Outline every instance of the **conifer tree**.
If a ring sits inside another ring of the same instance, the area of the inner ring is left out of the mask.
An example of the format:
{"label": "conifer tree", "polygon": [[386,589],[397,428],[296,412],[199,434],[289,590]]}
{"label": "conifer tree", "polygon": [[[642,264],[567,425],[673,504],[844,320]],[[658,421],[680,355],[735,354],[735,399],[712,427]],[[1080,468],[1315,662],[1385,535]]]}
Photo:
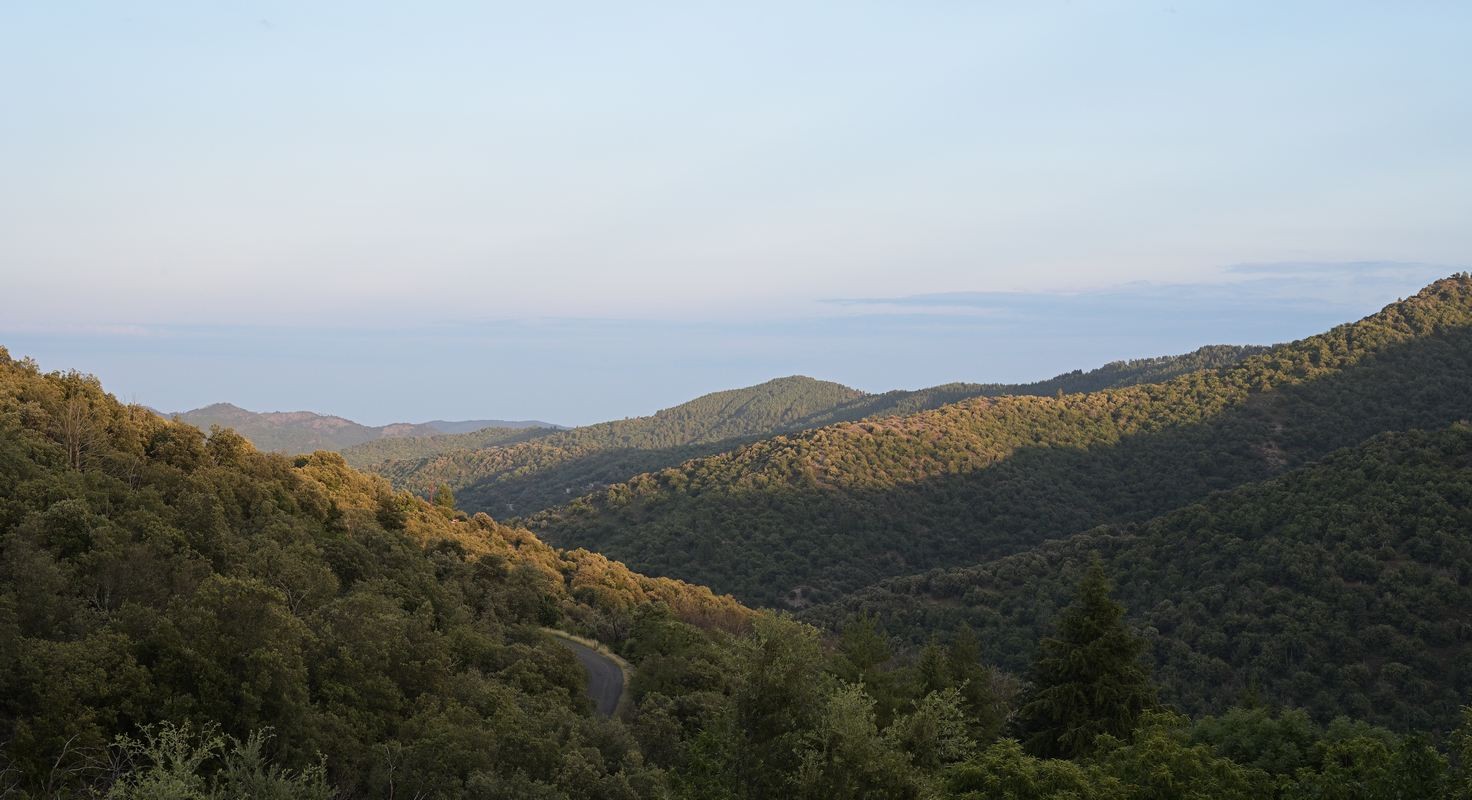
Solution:
{"label": "conifer tree", "polygon": [[1055,636],[1044,639],[1030,674],[1030,684],[1017,715],[1016,731],[1028,752],[1041,757],[1072,758],[1090,751],[1097,736],[1106,733],[1125,739],[1143,712],[1155,705],[1155,691],[1147,671],[1139,662],[1146,643],[1123,623],[1124,608],[1110,597],[1111,587],[1102,565],[1096,557],[1080,583],[1075,601],[1058,615]]}

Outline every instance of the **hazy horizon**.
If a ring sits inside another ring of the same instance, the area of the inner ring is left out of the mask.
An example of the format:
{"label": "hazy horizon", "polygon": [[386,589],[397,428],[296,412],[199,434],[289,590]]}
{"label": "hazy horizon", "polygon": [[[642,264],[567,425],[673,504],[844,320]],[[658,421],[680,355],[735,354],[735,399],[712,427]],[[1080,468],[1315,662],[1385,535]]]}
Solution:
{"label": "hazy horizon", "polygon": [[[1139,283],[1076,293],[955,293],[887,298],[834,298],[829,315],[737,323],[591,319],[473,321],[415,328],[333,329],[174,327],[8,332],[2,342],[15,357],[34,356],[45,369],[76,369],[97,374],[121,399],[176,413],[223,401],[254,411],[314,411],[372,425],[440,419],[535,419],[562,425],[580,425],[653,413],[703,394],[800,374],[872,392],[919,388],[951,382],[1021,383],[1125,359],[1185,353],[1208,344],[1272,344],[1298,339],[1369,314],[1461,269],[1440,265],[1368,263],[1245,265],[1226,272],[1230,280],[1196,284]],[[498,365],[480,370],[460,370],[445,363],[463,353],[482,354]],[[645,369],[627,351],[641,346],[666,359]]]}
{"label": "hazy horizon", "polygon": [[176,410],[224,400],[250,409],[317,410],[372,424],[428,418],[540,418],[568,425],[648,413],[700,394],[798,372],[875,391],[953,381],[1016,381],[1215,343],[1261,343],[1295,338],[1364,314],[1472,262],[1472,105],[1472,61],[1463,42],[1472,7],[1328,3],[747,4],[737,7],[649,4],[129,3],[92,2],[11,7],[0,33],[0,88],[7,98],[0,175],[0,342],[51,367],[94,371],[125,397]]}

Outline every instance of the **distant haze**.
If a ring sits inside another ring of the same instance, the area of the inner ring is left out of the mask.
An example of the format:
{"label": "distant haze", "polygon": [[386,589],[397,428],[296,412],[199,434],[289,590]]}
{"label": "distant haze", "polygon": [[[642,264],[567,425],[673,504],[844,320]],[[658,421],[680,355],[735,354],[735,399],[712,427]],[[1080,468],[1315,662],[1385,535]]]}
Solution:
{"label": "distant haze", "polygon": [[1472,5],[1350,2],[747,4],[589,3],[81,3],[11,3],[0,26],[0,150],[0,343],[49,367],[92,370],[125,398],[173,409],[226,401],[256,409],[311,409],[373,424],[424,418],[550,419],[573,424],[648,412],[708,391],[800,372],[876,391],[948,381],[1023,381],[1116,358],[1186,351],[1202,344],[1288,339],[1370,311],[1472,262],[1472,72]]}

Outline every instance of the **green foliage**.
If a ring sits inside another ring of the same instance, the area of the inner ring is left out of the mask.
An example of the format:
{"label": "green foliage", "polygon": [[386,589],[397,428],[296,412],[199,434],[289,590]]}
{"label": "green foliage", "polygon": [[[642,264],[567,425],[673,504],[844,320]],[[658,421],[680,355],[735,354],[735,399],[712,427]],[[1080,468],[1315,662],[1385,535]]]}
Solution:
{"label": "green foliage", "polygon": [[1155,690],[1139,661],[1146,644],[1123,624],[1123,607],[1111,599],[1109,585],[1101,564],[1095,560],[1086,573],[1073,603],[1062,611],[1056,623],[1056,635],[1043,639],[1029,677],[1030,683],[1017,716],[1016,727],[1027,751],[1039,756],[1071,758],[1091,752],[1100,735],[1127,736],[1143,712],[1155,704]]}
{"label": "green foliage", "polygon": [[967,759],[974,753],[976,746],[968,723],[965,700],[955,686],[927,693],[915,706],[912,711],[898,718],[886,731],[886,736],[909,757],[911,763],[922,770],[932,772]]}
{"label": "green foliage", "polygon": [[1466,396],[1472,395],[1472,279],[1458,275],[1364,320],[1249,357],[1237,364],[1182,375],[1165,382],[1083,394],[973,398],[919,413],[851,422],[773,438],[628,480],[527,520],[534,530],[560,545],[590,547],[650,573],[677,576],[732,592],[748,602],[796,608],[832,600],[883,578],[1006,556],[1102,524],[1141,521],[1201,500],[1216,492],[1272,477],[1385,431],[1444,426],[1467,416]]}
{"label": "green foliage", "polygon": [[563,429],[557,426],[537,424],[524,427],[488,427],[472,432],[421,434],[376,438],[341,448],[341,453],[350,465],[362,469],[383,465],[385,470],[397,472],[402,469],[397,463],[392,467],[386,466],[392,462],[416,462],[431,463],[436,457],[464,451],[511,446],[554,434]]}
{"label": "green foliage", "polygon": [[1404,730],[1447,730],[1458,724],[1458,710],[1472,695],[1472,631],[1466,612],[1472,605],[1472,538],[1472,428],[1458,424],[1439,431],[1387,434],[1270,481],[1240,488],[1142,524],[1105,527],[984,564],[888,581],[804,617],[827,626],[860,613],[873,614],[887,630],[907,632],[913,640],[968,624],[976,628],[990,662],[1016,673],[1026,669],[1054,611],[1066,603],[1080,570],[1096,552],[1103,557],[1136,628],[1144,634],[1162,700],[1193,714],[1223,714],[1244,698],[1305,709],[1320,722],[1345,714]]}
{"label": "green foliage", "polygon": [[[873,711],[874,701],[865,694],[860,686],[844,685],[830,695],[812,729],[806,735],[799,751],[801,761],[797,771],[795,797],[816,800],[841,797],[859,800],[901,800],[917,797],[919,792],[905,755],[896,744],[895,737],[882,737],[877,728]],[[907,726],[917,746],[933,745],[940,749],[950,742],[924,742],[923,721]]]}
{"label": "green foliage", "polygon": [[1106,734],[1099,741],[1099,752],[1091,761],[1099,771],[1118,781],[1132,800],[1252,800],[1268,795],[1274,784],[1266,773],[1240,765],[1215,753],[1209,746],[1190,743],[1188,720],[1175,714],[1155,712],[1144,715],[1132,735],[1123,739]]}
{"label": "green foliage", "polygon": [[1101,775],[1097,771],[1070,761],[1037,758],[1026,754],[1015,740],[1002,740],[992,745],[976,757],[951,770],[947,775],[946,786],[950,796],[960,800],[1122,800],[1128,796],[1118,782]]}
{"label": "green foliage", "polygon": [[664,774],[648,765],[623,727],[590,716],[581,666],[535,627],[553,622],[616,640],[642,608],[657,605],[682,624],[741,630],[751,613],[698,587],[638,575],[589,552],[557,552],[527,532],[432,505],[349,468],[335,453],[290,458],[260,453],[233,431],[200,432],[105,396],[96,381],[72,374],[43,374],[30,362],[5,360],[0,367],[0,785],[31,796],[204,797],[312,796],[326,779],[340,796],[661,797],[667,792]]}
{"label": "green foliage", "polygon": [[813,730],[832,684],[822,672],[824,661],[817,630],[784,617],[768,616],[757,619],[753,639],[744,644],[738,664],[740,678],[732,694],[731,704],[737,733],[741,738],[735,775],[754,798],[782,797],[787,778],[796,771],[802,756],[800,747],[807,733]]}
{"label": "green foliage", "polygon": [[1448,792],[1451,800],[1472,800],[1472,706],[1462,708],[1460,725],[1451,736],[1448,743],[1451,756],[1452,770],[1448,778]]}
{"label": "green foliage", "polygon": [[266,750],[272,737],[267,731],[254,731],[243,741],[222,735],[210,724],[196,733],[189,725],[164,724],[145,727],[137,737],[120,736],[113,745],[122,774],[107,790],[107,800],[237,800],[244,797],[254,800],[327,800],[333,796],[322,763],[309,765],[298,773],[273,764]]}

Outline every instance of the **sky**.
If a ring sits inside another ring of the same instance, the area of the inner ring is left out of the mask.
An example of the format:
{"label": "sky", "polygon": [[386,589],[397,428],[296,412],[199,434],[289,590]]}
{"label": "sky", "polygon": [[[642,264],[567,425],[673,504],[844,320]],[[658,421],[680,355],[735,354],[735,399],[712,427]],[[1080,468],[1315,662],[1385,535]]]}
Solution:
{"label": "sky", "polygon": [[1288,341],[1363,315],[1472,263],[1472,4],[1457,2],[983,2],[839,3],[145,2],[0,3],[0,344],[49,368],[95,372],[120,398],[174,411],[223,400],[257,410],[319,410],[371,423],[439,418],[540,418],[569,425],[648,413],[705,392],[801,373],[876,391],[948,382],[1028,380],[1124,358],[1185,351],[1204,344]]}

